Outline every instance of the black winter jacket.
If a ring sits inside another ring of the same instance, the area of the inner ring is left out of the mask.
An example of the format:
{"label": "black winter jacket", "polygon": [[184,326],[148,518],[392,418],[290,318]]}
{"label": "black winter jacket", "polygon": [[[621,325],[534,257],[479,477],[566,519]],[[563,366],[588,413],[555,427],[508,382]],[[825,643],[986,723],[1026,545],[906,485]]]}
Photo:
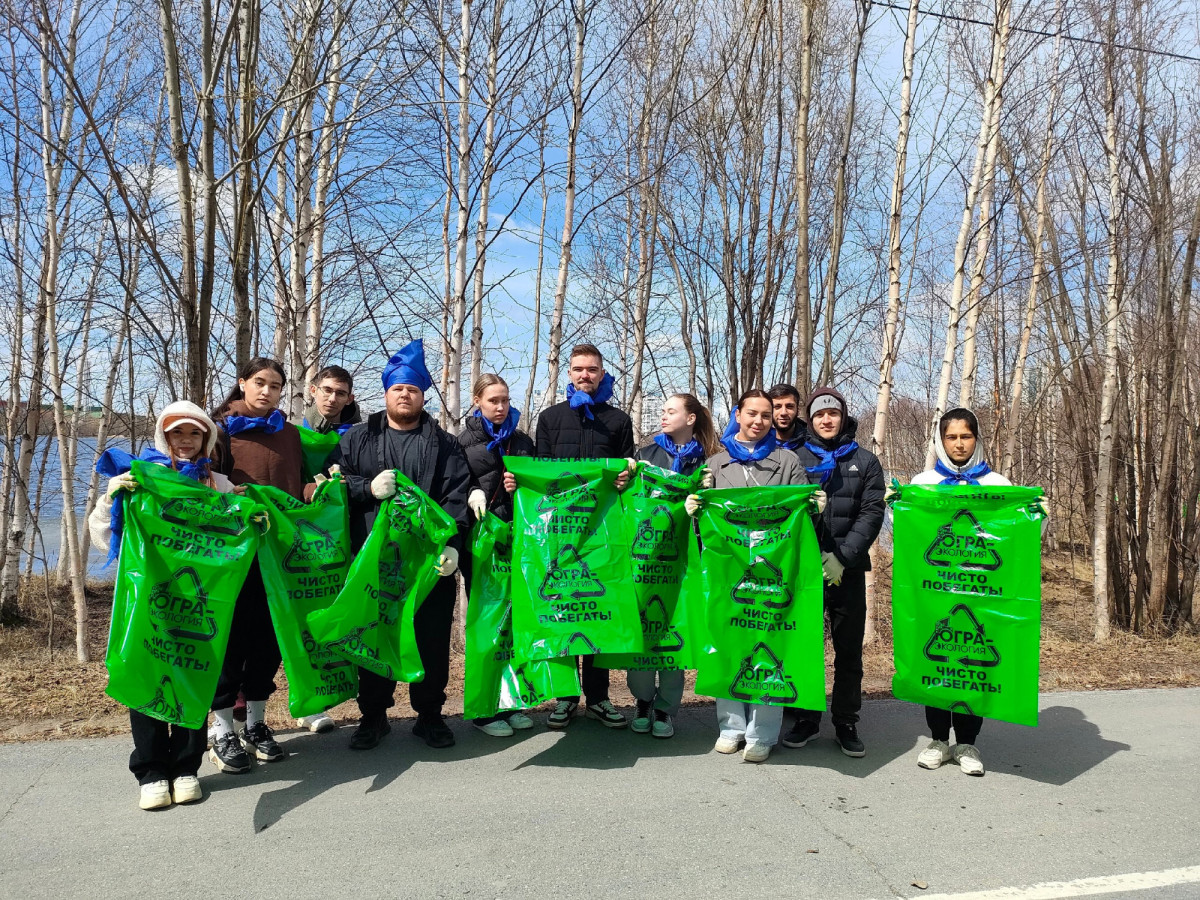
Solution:
{"label": "black winter jacket", "polygon": [[[870,570],[869,549],[879,534],[884,518],[885,479],[881,465],[874,454],[860,447],[849,455],[839,460],[824,488],[828,500],[824,513],[814,517],[821,550],[833,552],[848,569]],[[814,433],[809,436],[810,442],[832,449],[854,440],[858,424],[855,418],[847,417],[846,426],[832,442],[825,442]],[[802,445],[795,451],[805,468],[817,466],[819,458]],[[819,483],[819,475],[807,474],[808,483]]]}
{"label": "black winter jacket", "polygon": [[539,416],[536,432],[537,457],[557,459],[583,459],[628,458],[633,456],[635,448],[631,418],[625,413],[606,403],[595,404],[591,408],[595,419],[587,419],[583,409],[572,409],[566,400],[544,410]]}
{"label": "black winter jacket", "polygon": [[487,509],[507,522],[511,522],[513,517],[512,495],[503,488],[503,475],[506,470],[502,456],[516,456],[531,457],[535,455],[535,446],[532,438],[522,431],[516,431],[507,439],[503,455],[497,450],[489,450],[487,445],[490,439],[480,418],[473,415],[466,418],[458,440],[464,451],[470,470],[472,489],[481,489],[487,498]]}
{"label": "black winter jacket", "polygon": [[[348,489],[350,503],[349,518],[352,549],[357,552],[365,542],[380,506],[370,489],[371,480],[385,469],[385,449],[386,412],[372,413],[364,423],[356,425],[344,434],[329,460],[329,465],[339,464]],[[466,502],[470,484],[470,474],[466,458],[456,438],[446,432],[426,413],[421,413],[418,438],[424,445],[425,463],[418,486],[443,508],[458,524],[459,532],[449,543],[462,552],[471,519]]]}
{"label": "black winter jacket", "polygon": [[[651,443],[637,450],[634,458],[640,461],[645,461],[650,464],[671,471],[673,460],[670,454],[655,442]],[[703,456],[686,460],[683,465],[680,474],[691,475],[705,465],[705,460]]]}

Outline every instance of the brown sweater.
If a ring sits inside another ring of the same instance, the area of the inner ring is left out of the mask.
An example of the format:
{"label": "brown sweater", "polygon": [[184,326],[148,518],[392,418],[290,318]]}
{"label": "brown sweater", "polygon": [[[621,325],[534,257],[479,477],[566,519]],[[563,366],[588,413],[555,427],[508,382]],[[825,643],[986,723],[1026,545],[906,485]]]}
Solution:
{"label": "brown sweater", "polygon": [[[270,434],[262,430],[244,431],[227,439],[231,460],[218,460],[219,467],[226,472],[234,485],[249,483],[274,486],[299,499],[304,500],[304,480],[302,474],[302,451],[299,432],[296,426],[288,422],[279,433]],[[226,415],[252,416],[242,400],[232,402],[222,415],[217,418],[218,424],[223,424]],[[218,457],[225,450],[223,441],[218,443]]]}

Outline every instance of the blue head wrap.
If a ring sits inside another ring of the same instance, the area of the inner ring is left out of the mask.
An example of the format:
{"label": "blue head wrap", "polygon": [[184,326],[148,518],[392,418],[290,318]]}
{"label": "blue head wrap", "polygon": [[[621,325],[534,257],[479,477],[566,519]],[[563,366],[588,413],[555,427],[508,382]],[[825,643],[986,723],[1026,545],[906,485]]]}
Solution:
{"label": "blue head wrap", "polygon": [[423,392],[429,390],[432,385],[432,379],[426,366],[422,339],[416,339],[408,344],[389,359],[382,372],[382,381],[385,391],[396,384],[407,384],[415,386]]}

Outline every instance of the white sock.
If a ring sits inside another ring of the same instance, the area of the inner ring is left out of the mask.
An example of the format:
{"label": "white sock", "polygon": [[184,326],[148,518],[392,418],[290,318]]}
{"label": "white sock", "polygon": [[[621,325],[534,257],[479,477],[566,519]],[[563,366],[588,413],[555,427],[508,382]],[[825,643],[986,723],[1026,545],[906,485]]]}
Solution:
{"label": "white sock", "polygon": [[246,721],[247,729],[260,722],[265,722],[265,714],[266,700],[247,700],[246,703],[247,716]]}
{"label": "white sock", "polygon": [[218,739],[228,734],[234,733],[235,729],[233,715],[233,707],[213,711],[217,732],[216,736]]}

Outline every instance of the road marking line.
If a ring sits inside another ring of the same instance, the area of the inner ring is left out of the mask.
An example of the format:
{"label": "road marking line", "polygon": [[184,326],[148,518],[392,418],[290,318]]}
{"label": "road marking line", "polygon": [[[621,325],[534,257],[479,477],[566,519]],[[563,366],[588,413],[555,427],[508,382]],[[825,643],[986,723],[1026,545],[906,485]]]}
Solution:
{"label": "road marking line", "polygon": [[1062,898],[1091,896],[1193,883],[1200,883],[1200,865],[1159,871],[1087,878],[1064,882],[1047,882],[1021,887],[1012,887],[981,891],[949,894],[916,894],[924,900],[1058,900]]}

